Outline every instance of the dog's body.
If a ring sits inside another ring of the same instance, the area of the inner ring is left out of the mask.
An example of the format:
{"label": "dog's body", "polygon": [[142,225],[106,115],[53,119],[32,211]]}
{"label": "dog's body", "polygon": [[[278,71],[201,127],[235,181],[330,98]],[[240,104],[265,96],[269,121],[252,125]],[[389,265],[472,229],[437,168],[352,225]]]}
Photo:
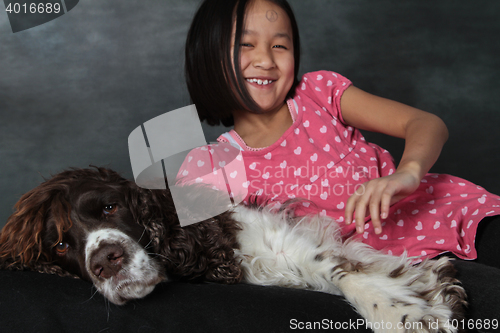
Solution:
{"label": "dog's body", "polygon": [[[113,303],[119,304],[148,295],[160,281],[177,278],[189,280],[202,279],[224,283],[245,282],[262,285],[273,285],[316,290],[344,296],[367,321],[372,323],[375,331],[454,331],[449,320],[459,316],[465,301],[465,292],[453,276],[453,265],[445,258],[414,266],[405,258],[382,254],[361,243],[353,241],[342,242],[338,225],[329,218],[316,216],[298,218],[293,215],[293,202],[281,208],[235,206],[227,212],[208,220],[182,228],[179,224],[172,199],[167,190],[144,190],[109,170],[99,168],[67,171],[57,175],[23,196],[0,236],[0,268],[29,269],[42,272],[77,276],[91,281],[101,293]],[[197,191],[193,202],[207,199],[203,192]]]}

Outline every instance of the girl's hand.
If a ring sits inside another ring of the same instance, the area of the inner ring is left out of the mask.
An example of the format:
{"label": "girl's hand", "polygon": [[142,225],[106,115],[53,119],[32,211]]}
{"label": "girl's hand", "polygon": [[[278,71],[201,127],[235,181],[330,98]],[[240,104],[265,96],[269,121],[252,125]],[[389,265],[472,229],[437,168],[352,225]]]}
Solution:
{"label": "girl's hand", "polygon": [[419,187],[420,181],[436,161],[448,136],[447,128],[443,121],[434,115],[397,102],[378,97],[351,86],[344,93],[341,100],[342,115],[346,124],[362,130],[377,132],[405,139],[405,148],[397,170],[393,175],[383,177],[367,182],[352,195],[346,203],[345,220],[347,224],[352,223],[354,212],[357,232],[362,233],[364,229],[365,218],[367,211],[371,217],[376,234],[382,233],[381,220],[387,218],[390,205],[398,201],[412,193]]}
{"label": "girl's hand", "polygon": [[387,219],[389,212],[389,206],[411,194],[419,187],[420,179],[416,174],[410,171],[397,171],[393,175],[387,176],[371,180],[363,184],[348,200],[346,204],[345,215],[345,221],[347,225],[353,223],[353,213],[355,217],[356,231],[361,234],[364,230],[365,218],[368,210],[376,234],[382,233],[381,219]]}

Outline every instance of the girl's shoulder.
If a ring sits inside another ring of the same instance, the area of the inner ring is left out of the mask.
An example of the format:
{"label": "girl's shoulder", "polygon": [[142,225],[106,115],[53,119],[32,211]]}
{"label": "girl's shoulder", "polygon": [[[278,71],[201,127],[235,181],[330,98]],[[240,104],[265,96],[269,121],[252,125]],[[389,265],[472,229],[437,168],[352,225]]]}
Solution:
{"label": "girl's shoulder", "polygon": [[339,85],[343,86],[351,84],[351,81],[342,75],[336,72],[325,70],[315,71],[306,73],[301,77],[300,83],[304,83],[309,82],[317,84],[325,84],[328,86]]}
{"label": "girl's shoulder", "polygon": [[343,121],[340,106],[340,100],[345,90],[352,84],[350,80],[338,73],[331,71],[321,70],[319,71],[311,72],[304,74],[296,88],[292,98],[297,104],[297,110],[311,110],[312,112],[316,112],[321,109],[322,109],[333,116]]}
{"label": "girl's shoulder", "polygon": [[300,95],[304,94],[314,98],[319,98],[323,99],[326,98],[331,103],[333,98],[340,97],[345,90],[352,84],[350,80],[338,73],[332,71],[320,70],[321,71],[310,72],[303,75],[295,90],[295,95]]}

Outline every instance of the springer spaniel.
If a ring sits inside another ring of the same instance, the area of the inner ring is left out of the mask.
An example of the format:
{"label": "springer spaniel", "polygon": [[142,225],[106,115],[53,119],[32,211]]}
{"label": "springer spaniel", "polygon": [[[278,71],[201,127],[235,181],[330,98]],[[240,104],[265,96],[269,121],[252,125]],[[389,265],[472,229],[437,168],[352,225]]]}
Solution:
{"label": "springer spaniel", "polygon": [[[453,276],[454,270],[448,259],[430,260],[414,266],[405,258],[382,254],[363,244],[355,241],[342,242],[337,224],[330,219],[318,216],[298,217],[293,216],[293,203],[284,206],[278,211],[268,207],[247,207],[239,205],[211,219],[184,227],[180,226],[169,190],[145,190],[107,168],[74,169],[60,173],[22,196],[0,235],[0,269],[26,269],[47,273],[78,277],[92,282],[107,299],[118,305],[148,295],[158,283],[173,278],[189,280],[200,279],[230,284],[242,281],[254,284],[310,289],[344,296],[368,322],[386,324],[375,331],[403,331],[413,323],[420,323],[423,332],[455,332],[449,324],[452,319],[461,315],[462,308],[466,303],[464,290]],[[207,200],[207,196],[198,191],[196,200]],[[210,200],[216,200],[213,195],[209,195]]]}

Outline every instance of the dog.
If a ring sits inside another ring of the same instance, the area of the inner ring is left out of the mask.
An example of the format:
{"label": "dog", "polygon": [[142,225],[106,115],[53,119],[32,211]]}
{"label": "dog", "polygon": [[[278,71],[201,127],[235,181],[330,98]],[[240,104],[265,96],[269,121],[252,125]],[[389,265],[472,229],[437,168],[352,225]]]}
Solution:
{"label": "dog", "polygon": [[[28,270],[82,278],[89,281],[110,301],[118,305],[146,296],[161,282],[175,279],[196,281],[203,280],[228,284],[243,282],[254,284],[309,289],[343,296],[369,323],[385,323],[384,327],[375,328],[375,332],[414,330],[410,323],[421,323],[421,332],[455,332],[455,328],[448,325],[452,319],[460,318],[466,302],[465,291],[454,277],[454,269],[449,259],[428,260],[414,266],[406,256],[398,257],[383,254],[358,241],[342,241],[338,224],[329,218],[317,215],[301,217],[293,215],[294,202],[285,203],[278,209],[270,206],[260,207],[238,205],[219,215],[204,221],[184,227],[180,226],[173,200],[168,190],[155,190],[143,189],[111,170],[102,168],[64,170],[22,196],[15,206],[15,210],[0,233],[0,269]],[[208,195],[202,191],[193,191],[193,206],[202,201],[218,199],[214,194]]]}

